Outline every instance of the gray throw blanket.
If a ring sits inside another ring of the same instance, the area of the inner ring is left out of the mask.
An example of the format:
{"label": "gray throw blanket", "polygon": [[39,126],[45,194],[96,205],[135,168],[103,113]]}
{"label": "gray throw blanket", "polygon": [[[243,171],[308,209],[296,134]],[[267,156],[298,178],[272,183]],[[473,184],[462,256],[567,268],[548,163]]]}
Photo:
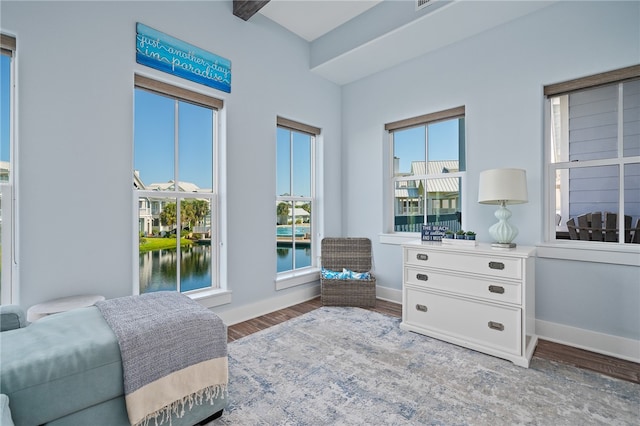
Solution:
{"label": "gray throw blanket", "polygon": [[211,402],[220,396],[225,397],[228,379],[227,340],[226,327],[219,317],[188,297],[177,292],[158,292],[106,300],[95,304],[98,308],[118,339],[122,357],[125,400],[131,425],[146,424],[152,419],[161,424],[166,420],[170,420],[172,413],[181,418],[186,408],[207,401]]}

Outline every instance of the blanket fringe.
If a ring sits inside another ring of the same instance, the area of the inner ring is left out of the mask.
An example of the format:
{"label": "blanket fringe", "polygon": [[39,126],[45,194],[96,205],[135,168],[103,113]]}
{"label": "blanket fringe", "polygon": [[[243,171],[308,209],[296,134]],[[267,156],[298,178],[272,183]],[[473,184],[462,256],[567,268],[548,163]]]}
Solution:
{"label": "blanket fringe", "polygon": [[149,426],[152,420],[156,426],[159,426],[168,421],[170,426],[172,422],[172,415],[176,415],[177,418],[182,418],[185,413],[185,408],[192,409],[194,405],[201,405],[205,402],[209,402],[211,406],[217,398],[225,398],[227,390],[227,384],[220,384],[207,387],[184,397],[154,412],[149,414],[142,420],[132,426]]}

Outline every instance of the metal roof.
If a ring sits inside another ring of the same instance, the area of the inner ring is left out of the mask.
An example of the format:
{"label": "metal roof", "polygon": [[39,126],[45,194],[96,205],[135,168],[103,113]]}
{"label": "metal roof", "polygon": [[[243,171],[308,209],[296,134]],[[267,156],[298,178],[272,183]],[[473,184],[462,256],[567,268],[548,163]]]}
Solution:
{"label": "metal roof", "polygon": [[[456,160],[443,160],[441,161],[430,161],[428,164],[428,174],[425,161],[415,161],[411,163],[411,174],[403,177],[417,176],[436,175],[439,177],[431,177],[427,179],[427,193],[459,193],[459,177],[441,177],[443,174],[457,172],[459,171],[459,162]],[[418,187],[422,180],[417,178],[416,180],[406,180],[407,186],[395,189],[395,194],[396,198],[419,198]]]}

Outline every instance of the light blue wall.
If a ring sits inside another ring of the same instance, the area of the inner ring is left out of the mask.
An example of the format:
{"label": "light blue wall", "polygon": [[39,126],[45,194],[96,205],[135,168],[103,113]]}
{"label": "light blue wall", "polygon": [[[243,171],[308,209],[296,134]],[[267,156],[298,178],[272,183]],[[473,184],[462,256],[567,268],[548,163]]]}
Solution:
{"label": "light blue wall", "polygon": [[537,283],[536,318],[583,329],[639,340],[640,336],[640,278],[637,266],[622,266],[588,262],[558,260],[545,258],[537,260]]}
{"label": "light blue wall", "polygon": [[[400,246],[378,243],[383,227],[383,155],[386,139],[383,123],[462,105],[466,105],[468,176],[464,227],[478,230],[480,240],[489,241],[484,231],[494,222],[493,207],[476,204],[478,174],[484,169],[509,166],[527,169],[530,203],[513,207],[514,222],[520,229],[518,244],[534,245],[541,242],[543,157],[543,85],[635,64],[640,60],[640,2],[563,2],[341,88],[314,75],[310,70],[310,45],[258,14],[247,23],[231,15],[231,2],[1,2],[0,25],[3,31],[18,36],[18,125],[20,173],[19,262],[22,305],[27,306],[52,298],[81,293],[99,293],[111,298],[131,293],[134,225],[131,191],[133,73],[139,72],[223,98],[226,106],[227,153],[228,281],[235,308],[289,293],[274,291],[275,252],[267,248],[273,246],[275,159],[275,120],[276,114],[323,128],[326,235],[369,236],[374,242],[374,261],[379,285],[399,291],[402,277]],[[637,268],[541,258],[537,263],[537,319],[640,340]],[[232,94],[210,90],[136,65],[134,50],[136,20],[233,61]],[[316,53],[331,56],[330,37]]]}
{"label": "light blue wall", "polygon": [[[222,98],[225,102],[227,142],[227,212],[228,286],[233,292],[233,306],[264,300],[290,291],[275,292],[276,253],[274,249],[275,199],[275,122],[278,115],[322,128],[323,154],[331,158],[340,157],[340,87],[309,72],[309,44],[258,14],[248,23],[232,15],[231,2],[5,2],[1,2],[1,30],[17,36],[20,230],[19,236],[20,302],[25,307],[53,298],[85,293],[100,293],[109,298],[132,293],[133,246],[132,157],[133,80],[135,71]],[[135,25],[138,21],[232,61],[232,90],[229,95],[135,64]],[[340,196],[326,199],[326,232],[337,236],[342,232]],[[323,183],[327,193],[341,193],[340,169],[331,169]]]}
{"label": "light blue wall", "polygon": [[[529,204],[512,206],[513,222],[521,230],[516,242],[525,246],[541,243],[543,222],[543,85],[550,84],[635,64],[640,60],[640,2],[560,2],[542,10],[343,87],[344,220],[345,233],[354,236],[367,236],[374,241],[375,263],[379,286],[401,290],[402,272],[400,246],[379,243],[379,234],[384,231],[383,197],[384,153],[388,143],[383,124],[398,120],[462,105],[466,105],[467,141],[467,171],[466,204],[463,227],[478,231],[480,241],[490,242],[487,230],[494,221],[494,207],[477,204],[478,176],[482,170],[501,167],[525,168],[528,174]],[[640,280],[637,267],[541,259],[537,264],[536,315],[538,319],[640,340],[640,318],[638,311]],[[601,303],[603,294],[610,288],[606,303]]]}

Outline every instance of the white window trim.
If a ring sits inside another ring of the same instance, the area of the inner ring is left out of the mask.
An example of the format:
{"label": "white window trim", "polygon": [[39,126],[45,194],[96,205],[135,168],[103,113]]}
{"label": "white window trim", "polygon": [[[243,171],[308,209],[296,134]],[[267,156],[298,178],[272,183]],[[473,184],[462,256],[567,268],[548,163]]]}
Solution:
{"label": "white window trim", "polygon": [[[18,55],[15,36],[2,34],[3,48],[11,51],[10,80],[10,114],[9,118],[10,128],[9,138],[10,142],[10,153],[9,153],[11,168],[9,181],[0,185],[3,203],[3,215],[6,220],[2,236],[1,247],[9,248],[3,257],[2,280],[3,284],[0,296],[0,300],[4,304],[20,304],[19,268],[18,267],[19,240],[18,189],[19,174],[18,169],[18,118],[17,113],[19,105],[18,100]],[[4,45],[5,39],[9,44]]]}
{"label": "white window trim", "polygon": [[[9,183],[4,183],[0,185],[0,190],[2,194],[2,211],[3,224],[6,229],[2,233],[2,238],[1,245],[4,249],[2,275],[2,292],[0,299],[4,304],[19,304],[19,287],[16,279],[17,275],[16,247],[17,241],[16,217],[15,213],[14,190],[14,186]],[[13,165],[11,173],[14,172]],[[8,262],[9,267],[5,267]]]}
{"label": "white window trim", "polygon": [[308,267],[295,270],[278,273],[275,282],[275,286],[276,290],[282,290],[301,285],[317,282],[320,278],[320,267]]}
{"label": "white window trim", "polygon": [[232,299],[232,292],[226,289],[219,288],[217,289],[198,290],[191,292],[183,293],[207,308],[210,308],[227,304],[231,303]]}
{"label": "white window trim", "polygon": [[[621,242],[598,242],[574,240],[564,240],[556,239],[555,212],[555,177],[556,170],[594,166],[617,165],[620,171],[621,189],[624,176],[624,164],[640,162],[640,156],[630,157],[619,156],[615,159],[593,160],[581,161],[577,163],[570,162],[567,157],[565,162],[552,163],[551,142],[551,97],[545,99],[544,108],[544,172],[544,221],[542,243],[538,244],[536,253],[538,257],[562,260],[570,260],[633,266],[640,266],[640,245]],[[619,107],[618,132],[618,150],[622,153],[623,141],[623,133],[621,129],[623,108]],[[624,191],[619,190],[620,215],[624,215]],[[624,230],[624,221],[620,221],[622,229]],[[621,95],[618,102],[622,102]]]}
{"label": "white window trim", "polygon": [[[395,184],[397,180],[407,180],[406,176],[399,179],[391,173],[394,167],[393,136],[394,130],[387,130],[386,128],[382,130],[383,134],[383,139],[387,140],[386,149],[383,150],[383,162],[387,165],[383,170],[383,177],[386,189],[383,193],[383,232],[378,234],[380,244],[401,245],[415,240],[421,238],[421,232],[398,232],[394,231],[394,219],[395,215],[394,206],[394,202]],[[416,175],[414,179],[432,179],[440,177],[460,177],[462,188],[466,188],[466,170],[452,173],[433,175]],[[462,114],[457,118],[464,118],[464,127],[465,137],[464,151],[461,156],[467,159],[467,125],[466,112],[464,107],[459,107],[458,114],[461,110]],[[467,211],[467,197],[462,195],[460,209],[461,212]],[[429,123],[434,123],[440,121],[440,118],[417,124],[428,126]],[[461,226],[464,230],[466,217],[463,213]],[[448,111],[441,111],[433,114],[427,114],[437,116]],[[454,119],[456,116],[445,116],[445,120]],[[420,116],[414,119],[420,120]],[[415,120],[413,119],[407,119],[406,121]]]}
{"label": "white window trim", "polygon": [[[212,273],[212,280],[218,283],[218,288],[210,288],[198,289],[182,293],[208,308],[224,305],[232,302],[232,291],[228,289],[227,250],[225,243],[227,239],[227,211],[226,207],[227,197],[226,163],[227,149],[226,145],[227,135],[227,121],[226,104],[223,99],[223,105],[216,109],[213,134],[214,140],[213,152],[214,160],[214,195],[212,199],[212,213],[217,217],[216,226],[217,224],[216,240],[210,243],[216,245],[216,257],[215,261],[217,266]],[[138,254],[138,200],[140,192],[132,188],[132,211],[133,222],[132,245],[134,254]],[[136,71],[140,76],[179,88],[183,88],[192,92],[201,93],[205,96],[219,98],[217,92],[215,95],[204,93],[179,83]],[[139,294],[139,263],[136,256],[133,263],[133,295]],[[131,96],[135,96],[135,85]],[[158,192],[154,192],[154,196],[159,196]],[[132,163],[132,176],[134,167]]]}
{"label": "white window trim", "polygon": [[589,241],[569,240],[558,240],[553,243],[550,242],[537,244],[536,257],[563,260],[567,260],[633,266],[640,266],[640,247],[636,244],[605,243],[607,242],[598,243],[598,247],[593,247],[594,243]]}
{"label": "white window trim", "polygon": [[395,233],[379,233],[379,242],[382,244],[397,245],[401,245],[415,240],[421,238],[420,233],[397,232]]}
{"label": "white window trim", "polygon": [[[133,189],[134,220],[135,228],[134,237],[134,252],[139,255],[138,250],[139,243],[137,230],[138,216],[138,200],[141,198],[155,198],[180,199],[182,202],[190,199],[200,199],[204,198],[210,201],[211,205],[211,223],[213,224],[219,210],[218,201],[214,191],[213,193],[189,193],[174,191],[167,191],[139,190]],[[218,252],[221,247],[219,232],[212,232],[216,239],[212,239],[211,244],[214,250],[214,258],[212,268],[212,281],[219,284],[217,288],[210,287],[180,292],[186,295],[195,295],[201,292],[206,293],[221,289],[218,264],[219,260],[219,256]],[[139,294],[139,263],[134,261],[134,290],[133,294]],[[216,222],[216,226],[220,226],[220,218]],[[177,214],[179,223],[180,211],[178,210]]]}
{"label": "white window trim", "polygon": [[[276,202],[290,198],[292,202],[309,200],[312,204],[312,208],[310,220],[313,234],[311,246],[312,250],[312,262],[310,266],[282,272],[277,272],[274,280],[274,284],[276,291],[282,290],[307,284],[318,282],[320,278],[320,242],[323,237],[324,232],[323,207],[322,199],[323,189],[323,178],[322,174],[323,168],[323,154],[322,156],[323,137],[322,133],[315,134],[309,133],[313,139],[311,153],[311,197],[276,197]],[[278,127],[288,128],[289,130],[304,133],[299,130],[295,130],[284,125],[276,125],[275,139],[277,144],[277,131]],[[280,120],[287,120],[280,118]]]}

